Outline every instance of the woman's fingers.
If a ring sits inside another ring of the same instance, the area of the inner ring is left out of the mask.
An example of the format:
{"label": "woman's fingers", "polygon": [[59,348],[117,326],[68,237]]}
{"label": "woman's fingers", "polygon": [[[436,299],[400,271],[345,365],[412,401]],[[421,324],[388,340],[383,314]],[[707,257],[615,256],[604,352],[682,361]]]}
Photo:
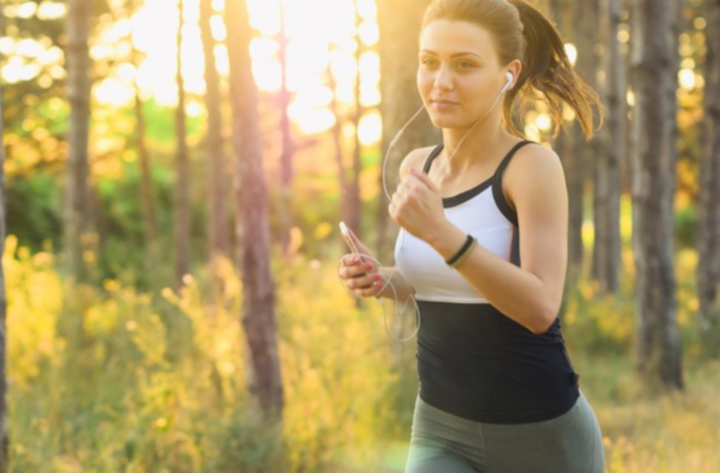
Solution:
{"label": "woman's fingers", "polygon": [[348,289],[357,297],[368,297],[377,295],[381,290],[383,285],[382,278],[375,263],[361,260],[357,255],[349,254],[342,257],[343,266],[339,271],[339,275]]}
{"label": "woman's fingers", "polygon": [[348,228],[349,233],[350,237],[357,247],[357,248],[361,253],[365,254],[370,255],[370,252],[365,246],[358,238],[352,230],[352,229]]}
{"label": "woman's fingers", "polygon": [[369,273],[375,273],[376,268],[375,264],[371,263],[360,263],[356,264],[352,264],[340,269],[340,277],[344,279],[355,278],[362,276]]}

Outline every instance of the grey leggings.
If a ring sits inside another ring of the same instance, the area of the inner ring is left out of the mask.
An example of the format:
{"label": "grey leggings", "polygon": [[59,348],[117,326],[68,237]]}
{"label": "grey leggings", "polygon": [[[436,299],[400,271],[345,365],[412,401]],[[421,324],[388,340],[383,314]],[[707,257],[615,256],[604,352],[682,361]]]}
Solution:
{"label": "grey leggings", "polygon": [[604,451],[601,431],[593,410],[581,391],[576,404],[568,412],[550,420],[524,424],[492,424],[473,421],[456,416],[427,404],[418,395],[415,406],[410,449],[407,460],[406,473],[602,473],[604,469]]}

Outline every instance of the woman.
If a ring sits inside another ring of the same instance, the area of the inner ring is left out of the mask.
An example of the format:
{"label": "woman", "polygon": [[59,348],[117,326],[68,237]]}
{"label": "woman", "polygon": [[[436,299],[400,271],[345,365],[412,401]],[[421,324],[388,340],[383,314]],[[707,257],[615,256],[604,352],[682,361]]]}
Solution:
{"label": "woman", "polygon": [[[402,227],[395,249],[397,267],[381,268],[354,255],[346,255],[338,275],[356,296],[416,298],[421,315],[416,358],[420,387],[416,400],[406,472],[599,473],[605,469],[602,436],[595,414],[579,387],[579,377],[569,359],[558,319],[566,276],[568,221],[568,199],[561,161],[552,150],[523,139],[521,117],[512,114],[535,95],[544,99],[559,131],[564,103],[573,109],[588,140],[593,136],[593,107],[602,112],[597,96],[573,71],[558,32],[543,14],[524,0],[434,0],[425,13],[420,39],[420,62],[416,80],[423,103],[434,124],[442,129],[443,144],[410,152],[401,165],[401,181],[389,206],[389,214]],[[371,255],[355,236],[351,235],[361,253]],[[503,107],[494,107],[504,92]]]}

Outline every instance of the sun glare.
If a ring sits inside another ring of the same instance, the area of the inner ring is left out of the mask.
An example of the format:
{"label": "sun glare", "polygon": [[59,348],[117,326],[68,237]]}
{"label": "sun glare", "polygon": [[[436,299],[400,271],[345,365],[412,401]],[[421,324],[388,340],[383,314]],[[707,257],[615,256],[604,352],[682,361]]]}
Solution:
{"label": "sun glare", "polygon": [[[373,48],[379,41],[376,0],[247,0],[251,25],[255,31],[251,44],[254,77],[260,92],[275,94],[282,88],[283,60],[285,64],[286,84],[293,97],[290,115],[303,133],[324,132],[335,125],[335,118],[330,111],[331,104],[354,107],[356,80],[360,80],[360,104],[368,110],[359,129],[361,143],[376,144],[381,137],[380,116],[373,111],[380,103],[380,59]],[[153,98],[161,105],[173,106],[177,104],[177,57],[178,0],[144,0],[132,18],[100,17],[101,33],[94,38],[90,53],[93,60],[110,64],[108,71],[94,86],[93,95],[99,102],[114,106],[128,106],[134,101],[136,82],[144,99]],[[65,77],[60,48],[32,38],[15,39],[13,35],[0,38],[0,53],[7,57],[0,73],[7,84],[36,79],[45,86]],[[201,96],[205,91],[203,50],[199,22],[199,0],[183,0],[182,71],[186,91]],[[65,2],[46,0],[42,2],[27,1],[4,7],[4,12],[12,17],[50,19],[61,18],[67,14]],[[213,0],[213,7],[217,13],[211,20],[212,35],[218,42],[214,51],[216,67],[222,76],[227,77],[229,70],[225,41],[227,33],[221,14],[227,0]],[[280,57],[279,36],[282,28],[288,42],[285,59]],[[133,49],[137,52],[135,65],[130,62]],[[363,49],[358,63],[356,58],[359,46]],[[187,113],[199,115],[196,107]]]}

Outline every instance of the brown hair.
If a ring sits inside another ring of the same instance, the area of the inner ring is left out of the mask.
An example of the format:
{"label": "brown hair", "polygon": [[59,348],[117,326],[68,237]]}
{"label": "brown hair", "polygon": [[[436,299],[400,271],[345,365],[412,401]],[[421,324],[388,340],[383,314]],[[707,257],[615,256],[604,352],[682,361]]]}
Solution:
{"label": "brown hair", "polygon": [[[558,136],[563,120],[563,102],[572,108],[588,141],[593,137],[593,108],[597,109],[601,125],[604,117],[604,110],[597,93],[575,72],[566,54],[563,41],[553,23],[540,11],[526,0],[433,0],[425,12],[421,31],[432,21],[441,19],[471,22],[488,30],[494,39],[501,64],[507,64],[518,58],[523,64],[522,71],[514,86],[504,98],[503,123],[513,133],[524,138],[524,116],[534,100],[541,97],[546,102],[555,125],[554,136]],[[514,109],[515,101],[519,96],[520,106]]]}

